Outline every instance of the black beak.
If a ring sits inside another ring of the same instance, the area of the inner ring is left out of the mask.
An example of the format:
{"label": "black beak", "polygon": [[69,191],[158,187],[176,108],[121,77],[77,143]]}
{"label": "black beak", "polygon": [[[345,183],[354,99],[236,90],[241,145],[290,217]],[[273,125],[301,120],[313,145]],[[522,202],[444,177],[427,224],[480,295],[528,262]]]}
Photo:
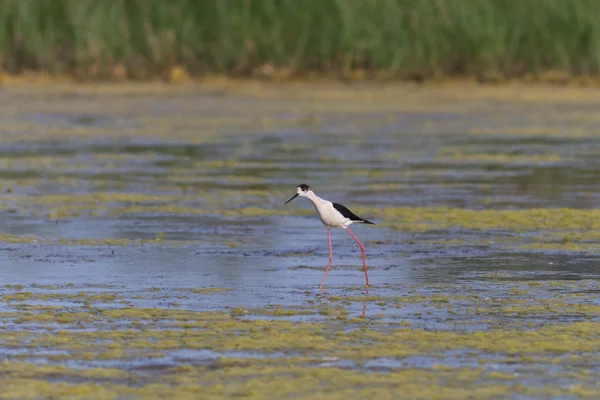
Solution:
{"label": "black beak", "polygon": [[284,205],[288,203],[300,195],[297,193],[285,203],[284,204]]}

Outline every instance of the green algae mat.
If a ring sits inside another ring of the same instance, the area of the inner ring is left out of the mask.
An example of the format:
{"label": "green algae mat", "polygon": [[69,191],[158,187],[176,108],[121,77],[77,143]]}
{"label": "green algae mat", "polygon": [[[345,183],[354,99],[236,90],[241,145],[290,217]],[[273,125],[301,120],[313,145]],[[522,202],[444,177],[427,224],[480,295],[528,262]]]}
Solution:
{"label": "green algae mat", "polygon": [[[0,399],[272,398],[389,399],[599,398],[600,394],[600,274],[598,252],[600,245],[600,125],[597,94],[587,89],[514,86],[487,88],[474,86],[436,87],[402,85],[214,82],[175,87],[157,84],[6,86],[0,94],[0,356]],[[299,183],[308,183],[319,195],[344,204],[378,225],[353,229],[365,245],[372,287],[364,288],[360,250],[343,231],[333,230],[334,261],[323,291],[317,289],[328,258],[327,235],[307,200],[282,207]]]}

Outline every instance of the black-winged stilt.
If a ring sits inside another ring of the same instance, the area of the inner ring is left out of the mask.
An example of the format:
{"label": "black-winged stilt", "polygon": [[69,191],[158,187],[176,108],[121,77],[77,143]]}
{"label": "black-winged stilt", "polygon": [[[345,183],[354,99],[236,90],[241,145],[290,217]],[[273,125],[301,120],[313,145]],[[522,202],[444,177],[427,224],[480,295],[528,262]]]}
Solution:
{"label": "black-winged stilt", "polygon": [[327,229],[328,235],[329,253],[330,251],[329,261],[320,285],[321,291],[327,274],[332,262],[331,228],[341,228],[346,230],[358,244],[361,250],[366,282],[366,286],[369,286],[369,282],[365,257],[364,246],[349,229],[349,225],[356,223],[374,224],[374,223],[359,217],[343,205],[326,200],[319,197],[311,190],[307,184],[302,184],[297,187],[297,193],[284,204],[287,204],[298,196],[308,198],[313,204],[321,221]]}

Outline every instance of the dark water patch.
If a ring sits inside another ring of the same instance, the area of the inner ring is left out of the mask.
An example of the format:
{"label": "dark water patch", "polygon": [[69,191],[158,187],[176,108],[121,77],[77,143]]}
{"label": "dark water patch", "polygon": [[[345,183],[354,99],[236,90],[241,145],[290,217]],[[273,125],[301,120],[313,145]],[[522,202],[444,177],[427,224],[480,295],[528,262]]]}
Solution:
{"label": "dark water patch", "polygon": [[26,116],[22,119],[25,121],[31,121],[43,125],[48,125],[59,126],[63,125],[77,127],[88,127],[92,126],[96,127],[114,127],[127,128],[135,126],[135,121],[116,117],[109,115],[86,113],[87,114],[80,114],[64,112],[57,112],[55,113],[38,113]]}

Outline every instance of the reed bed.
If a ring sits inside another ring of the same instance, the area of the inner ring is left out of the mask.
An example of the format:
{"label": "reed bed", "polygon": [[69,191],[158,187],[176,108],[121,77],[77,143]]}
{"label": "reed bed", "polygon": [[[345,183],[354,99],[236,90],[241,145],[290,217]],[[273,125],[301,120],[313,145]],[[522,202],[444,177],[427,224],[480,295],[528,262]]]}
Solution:
{"label": "reed bed", "polygon": [[409,79],[424,79],[463,76],[483,78],[533,76],[555,71],[570,76],[593,76],[598,74],[600,51],[600,1],[594,0],[1,0],[0,5],[0,49],[2,69],[11,73],[33,70],[80,75],[84,77],[102,77],[120,74],[132,78],[143,78],[163,73],[177,67],[191,75],[220,74],[235,76],[285,73],[291,76],[312,74],[339,75],[360,72],[361,76]]}

